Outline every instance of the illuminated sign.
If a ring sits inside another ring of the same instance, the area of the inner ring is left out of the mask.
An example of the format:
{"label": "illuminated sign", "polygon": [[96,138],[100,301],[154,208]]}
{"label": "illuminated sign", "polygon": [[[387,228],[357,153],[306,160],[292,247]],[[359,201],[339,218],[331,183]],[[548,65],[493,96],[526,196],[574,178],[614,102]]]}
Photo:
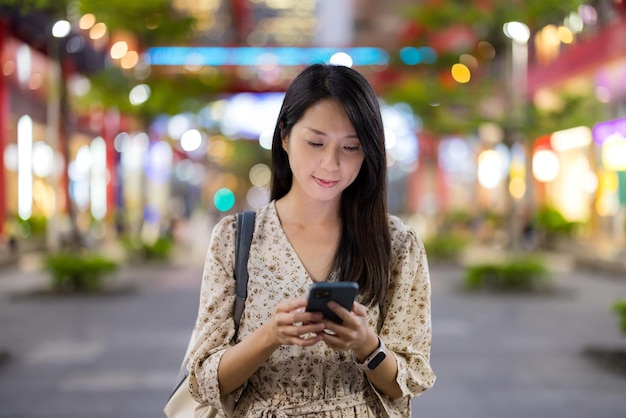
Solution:
{"label": "illuminated sign", "polygon": [[194,65],[215,66],[256,66],[268,64],[287,66],[309,65],[315,63],[329,62],[333,55],[340,52],[346,53],[352,58],[354,65],[360,66],[371,65],[387,65],[389,61],[389,55],[384,49],[369,47],[358,47],[342,49],[334,48],[274,47],[276,48],[248,47],[163,47],[150,47],[145,54],[145,61],[151,65],[174,66]]}
{"label": "illuminated sign", "polygon": [[593,136],[595,141],[602,146],[602,162],[603,166],[610,170],[617,171],[626,171],[626,118],[613,120],[604,122],[595,125],[593,129]]}
{"label": "illuminated sign", "polygon": [[605,168],[614,171],[626,171],[626,138],[618,134],[615,134],[608,138],[607,138],[602,147],[602,163]]}
{"label": "illuminated sign", "polygon": [[601,145],[610,137],[614,137],[616,134],[621,137],[626,138],[626,118],[612,120],[596,124],[593,129],[593,137],[595,142]]}

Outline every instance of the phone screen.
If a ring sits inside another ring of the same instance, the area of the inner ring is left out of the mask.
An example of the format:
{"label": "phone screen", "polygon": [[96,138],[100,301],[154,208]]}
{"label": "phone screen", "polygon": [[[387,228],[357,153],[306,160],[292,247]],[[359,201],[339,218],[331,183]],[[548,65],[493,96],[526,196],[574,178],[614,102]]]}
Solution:
{"label": "phone screen", "polygon": [[350,311],[352,310],[352,306],[359,289],[357,282],[316,282],[310,287],[306,311],[314,312],[322,312],[324,317],[338,323],[343,321],[332,311],[327,306],[328,302],[332,300]]}

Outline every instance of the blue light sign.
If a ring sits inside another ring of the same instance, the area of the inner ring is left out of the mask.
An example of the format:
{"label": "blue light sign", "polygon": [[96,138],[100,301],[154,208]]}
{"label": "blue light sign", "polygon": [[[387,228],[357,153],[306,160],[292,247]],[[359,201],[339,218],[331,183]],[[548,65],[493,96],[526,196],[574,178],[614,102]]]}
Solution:
{"label": "blue light sign", "polygon": [[146,62],[151,65],[176,66],[182,66],[188,64],[211,66],[257,66],[269,62],[279,65],[287,66],[308,65],[315,63],[328,62],[334,53],[343,52],[351,56],[354,64],[358,66],[371,65],[387,65],[389,61],[389,55],[384,49],[371,47],[358,47],[342,49],[336,48],[277,47],[273,48],[249,47],[170,47],[150,47],[145,54]]}

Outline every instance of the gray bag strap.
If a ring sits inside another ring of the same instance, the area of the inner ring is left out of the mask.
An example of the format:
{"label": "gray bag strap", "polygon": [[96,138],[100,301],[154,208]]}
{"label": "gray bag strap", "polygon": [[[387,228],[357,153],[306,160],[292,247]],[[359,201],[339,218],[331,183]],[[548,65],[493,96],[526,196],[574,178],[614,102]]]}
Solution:
{"label": "gray bag strap", "polygon": [[[235,325],[235,334],[233,338],[234,340],[238,334],[239,324],[242,316],[247,295],[247,285],[248,279],[247,262],[251,244],[252,237],[254,229],[255,215],[255,211],[246,211],[237,214],[237,223],[235,253],[235,267],[236,295],[233,314]],[[188,376],[188,371],[186,366],[190,349],[195,338],[195,332],[192,331],[184,359],[181,366],[177,383],[174,389],[170,395],[171,398]]]}
{"label": "gray bag strap", "polygon": [[236,294],[233,315],[235,326],[235,338],[237,337],[240,321],[244,310],[245,302],[247,295],[248,271],[247,269],[248,259],[254,228],[255,220],[255,211],[249,210],[237,214],[237,223],[235,253],[235,266]]}

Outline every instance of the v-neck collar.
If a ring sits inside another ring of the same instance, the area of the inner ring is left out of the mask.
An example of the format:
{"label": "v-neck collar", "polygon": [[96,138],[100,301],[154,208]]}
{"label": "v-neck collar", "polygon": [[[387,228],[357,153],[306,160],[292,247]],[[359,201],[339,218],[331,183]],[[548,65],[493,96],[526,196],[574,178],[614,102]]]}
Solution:
{"label": "v-neck collar", "polygon": [[[270,205],[271,211],[272,211],[271,216],[275,221],[277,225],[277,229],[280,235],[283,242],[282,243],[288,251],[290,251],[297,262],[297,268],[304,272],[310,283],[314,283],[316,282],[310,275],[288,237],[283,227],[279,216],[276,207],[276,200],[273,200]],[[330,272],[329,279],[334,276],[334,271]]]}

